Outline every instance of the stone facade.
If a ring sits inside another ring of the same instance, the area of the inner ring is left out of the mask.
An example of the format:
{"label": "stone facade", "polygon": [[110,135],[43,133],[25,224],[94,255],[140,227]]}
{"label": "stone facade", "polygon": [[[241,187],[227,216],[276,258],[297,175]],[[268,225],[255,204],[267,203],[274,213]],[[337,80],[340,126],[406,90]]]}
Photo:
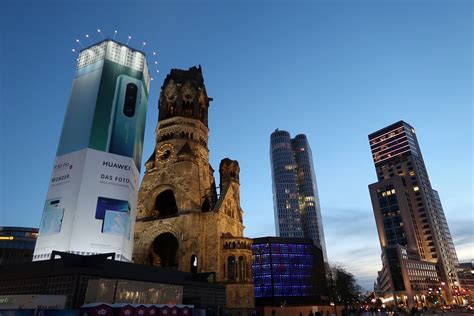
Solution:
{"label": "stone facade", "polygon": [[239,164],[227,158],[221,161],[219,168],[220,180],[220,194],[218,195],[212,167],[209,162],[207,114],[211,99],[207,95],[202,75],[201,68],[192,67],[188,70],[173,69],[164,81],[159,101],[159,119],[156,131],[156,144],[154,152],[146,163],[146,171],[140,187],[137,206],[138,214],[135,226],[133,261],[137,263],[177,269],[183,271],[198,273],[212,272],[217,282],[226,283],[227,308],[252,308],[254,304],[251,270],[252,253],[251,249],[252,239],[242,237],[244,228],[242,220],[243,212],[240,206]]}

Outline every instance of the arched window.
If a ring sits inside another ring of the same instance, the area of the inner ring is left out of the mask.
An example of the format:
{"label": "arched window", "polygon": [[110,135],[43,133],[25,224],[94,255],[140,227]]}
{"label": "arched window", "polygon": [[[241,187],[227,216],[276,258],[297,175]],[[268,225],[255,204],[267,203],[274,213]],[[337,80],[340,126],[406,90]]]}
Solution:
{"label": "arched window", "polygon": [[189,101],[184,101],[183,99],[182,106],[183,112],[183,116],[188,117],[193,117],[193,103]]}
{"label": "arched window", "polygon": [[227,259],[227,279],[230,281],[232,281],[236,279],[236,261],[234,256],[229,256]]}
{"label": "arched window", "polygon": [[178,268],[177,254],[179,245],[177,239],[173,234],[169,233],[164,233],[155,238],[152,244],[152,249],[151,258],[152,260],[151,265],[159,267],[167,267]]}
{"label": "arched window", "polygon": [[211,203],[209,201],[208,197],[206,197],[203,202],[201,208],[202,212],[207,212],[212,210]]}
{"label": "arched window", "polygon": [[191,273],[197,273],[198,271],[198,260],[197,256],[193,255],[191,257],[190,265],[190,269]]}
{"label": "arched window", "polygon": [[242,282],[242,280],[246,280],[246,267],[245,258],[242,256],[240,256],[238,260],[239,272],[239,278]]}
{"label": "arched window", "polygon": [[176,215],[178,212],[176,201],[172,190],[166,190],[164,191],[158,195],[155,201],[155,209],[160,217],[165,216],[169,216]]}

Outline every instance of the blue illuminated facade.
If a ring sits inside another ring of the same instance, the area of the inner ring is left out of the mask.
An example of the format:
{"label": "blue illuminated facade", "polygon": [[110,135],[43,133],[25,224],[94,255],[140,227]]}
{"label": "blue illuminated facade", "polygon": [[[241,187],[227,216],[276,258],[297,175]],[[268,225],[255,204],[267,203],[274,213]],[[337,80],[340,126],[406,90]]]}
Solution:
{"label": "blue illuminated facade", "polygon": [[252,247],[253,260],[252,265],[252,271],[254,286],[254,292],[256,305],[279,305],[282,301],[286,301],[286,304],[297,304],[318,303],[322,302],[327,293],[323,256],[320,248],[314,245],[311,239],[295,238],[268,237],[254,239]]}

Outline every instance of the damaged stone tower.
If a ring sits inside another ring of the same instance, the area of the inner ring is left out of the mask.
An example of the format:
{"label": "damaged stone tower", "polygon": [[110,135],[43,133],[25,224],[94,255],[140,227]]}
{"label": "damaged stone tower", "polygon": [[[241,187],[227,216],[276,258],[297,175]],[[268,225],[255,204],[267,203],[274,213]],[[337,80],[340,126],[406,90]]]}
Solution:
{"label": "damaged stone tower", "polygon": [[146,163],[146,171],[139,191],[137,207],[138,213],[135,226],[133,262],[137,263],[172,268],[193,273],[208,272],[215,272],[217,282],[226,283],[227,308],[250,308],[254,306],[251,266],[252,254],[251,248],[252,240],[243,236],[242,210],[240,206],[239,162],[227,158],[222,160],[219,167],[220,181],[220,194],[218,194],[212,168],[209,162],[208,137],[208,113],[209,103],[212,99],[207,96],[201,68],[193,67],[188,70],[173,69],[167,76],[162,87],[159,100],[159,117],[156,132],[156,144],[154,152]]}

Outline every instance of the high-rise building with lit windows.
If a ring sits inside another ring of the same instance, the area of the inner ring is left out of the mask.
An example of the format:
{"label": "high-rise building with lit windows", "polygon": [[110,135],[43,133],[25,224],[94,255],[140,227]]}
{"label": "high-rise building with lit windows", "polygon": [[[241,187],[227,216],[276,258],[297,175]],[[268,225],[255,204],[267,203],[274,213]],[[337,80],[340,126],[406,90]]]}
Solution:
{"label": "high-rise building with lit windows", "polygon": [[437,295],[448,304],[453,303],[453,294],[459,285],[456,269],[458,260],[438,193],[432,188],[417,139],[415,129],[402,120],[369,135],[369,140],[378,180],[369,187],[382,253],[382,270],[379,274],[379,287],[385,295],[399,302],[403,302],[411,306],[416,305],[421,306],[426,304],[425,298],[430,295]]}
{"label": "high-rise building with lit windows", "polygon": [[299,134],[292,139],[287,131],[277,130],[271,134],[270,154],[272,169],[273,194],[275,223],[277,236],[282,237],[288,237],[309,238],[322,249],[324,261],[327,262],[327,258],[318,192],[311,151],[308,141],[305,135]]}

